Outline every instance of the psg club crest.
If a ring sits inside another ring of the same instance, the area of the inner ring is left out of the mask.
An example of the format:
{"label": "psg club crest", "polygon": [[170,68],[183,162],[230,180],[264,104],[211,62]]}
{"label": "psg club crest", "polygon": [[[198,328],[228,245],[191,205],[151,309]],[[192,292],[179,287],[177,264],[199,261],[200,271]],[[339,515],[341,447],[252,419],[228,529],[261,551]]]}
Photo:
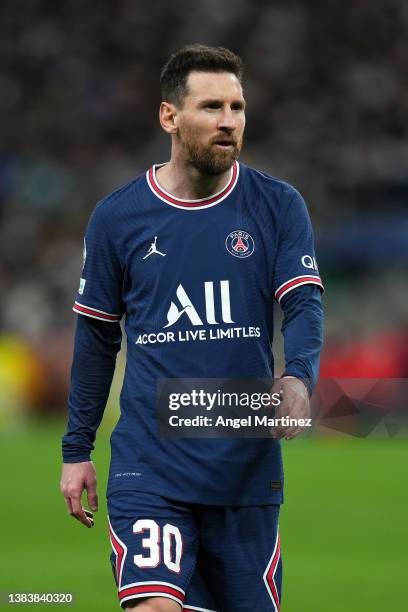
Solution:
{"label": "psg club crest", "polygon": [[251,235],[247,232],[243,230],[234,230],[227,236],[225,245],[228,252],[232,255],[239,258],[245,258],[250,256],[254,252],[255,248],[254,240]]}

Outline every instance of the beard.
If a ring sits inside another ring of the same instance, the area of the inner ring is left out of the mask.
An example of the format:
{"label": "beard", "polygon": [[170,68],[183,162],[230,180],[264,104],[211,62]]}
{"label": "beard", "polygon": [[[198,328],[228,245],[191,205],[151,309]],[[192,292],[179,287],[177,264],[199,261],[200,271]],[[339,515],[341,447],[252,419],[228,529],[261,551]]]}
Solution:
{"label": "beard", "polygon": [[[238,141],[232,136],[226,135],[227,139],[232,140],[232,148],[224,151],[216,148],[213,142],[206,145],[200,143],[194,130],[185,127],[184,130],[179,132],[178,137],[183,149],[183,156],[187,165],[191,166],[198,170],[201,174],[215,176],[222,174],[231,168],[234,162],[238,159],[242,146],[242,138]],[[222,134],[217,138],[222,140]]]}

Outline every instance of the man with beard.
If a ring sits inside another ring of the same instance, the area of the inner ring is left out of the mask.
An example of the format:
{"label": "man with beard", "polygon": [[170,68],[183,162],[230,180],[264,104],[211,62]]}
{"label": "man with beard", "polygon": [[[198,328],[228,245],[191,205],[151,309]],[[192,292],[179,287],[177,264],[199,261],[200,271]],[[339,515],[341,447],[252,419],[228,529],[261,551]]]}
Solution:
{"label": "man with beard", "polygon": [[[301,431],[295,420],[310,416],[309,396],[317,377],[322,338],[321,283],[314,254],[312,229],[304,201],[292,186],[238,163],[245,123],[241,60],[228,49],[191,45],[172,55],[161,73],[160,123],[172,142],[170,162],[152,166],[145,174],[107,197],[94,210],[86,232],[83,270],[74,310],[78,316],[69,403],[69,423],[63,442],[63,471],[61,485],[69,513],[89,528],[93,525],[93,512],[97,510],[96,477],[90,454],[107,399],[121,340],[120,319],[126,314],[127,363],[121,398],[121,417],[111,437],[112,452],[108,489],[108,507],[112,550],[111,561],[122,607],[140,612],[176,612],[182,610],[230,612],[279,610],[282,575],[278,523],[283,484],[280,438],[291,439]],[[282,399],[275,415],[294,417],[287,425],[275,428],[270,438],[171,438],[158,435],[156,397],[158,379],[238,379],[273,378],[273,298],[284,310],[285,369],[277,387]],[[90,510],[83,509],[80,498],[86,488]]]}

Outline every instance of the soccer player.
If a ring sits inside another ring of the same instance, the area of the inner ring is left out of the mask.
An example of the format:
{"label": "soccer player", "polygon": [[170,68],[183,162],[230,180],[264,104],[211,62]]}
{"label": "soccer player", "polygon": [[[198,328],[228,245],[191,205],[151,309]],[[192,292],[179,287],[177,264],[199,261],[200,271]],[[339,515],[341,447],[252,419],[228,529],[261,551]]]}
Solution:
{"label": "soccer player", "polygon": [[[288,184],[238,162],[245,125],[241,59],[229,50],[192,44],[173,54],[161,72],[162,100],[160,108],[160,125],[171,138],[171,158],[167,163],[154,165],[144,174],[102,200],[93,211],[86,231],[83,270],[73,311],[78,312],[72,370],[68,427],[63,439],[63,466],[61,487],[69,513],[90,528],[97,508],[96,475],[90,456],[108,396],[121,339],[120,322],[123,316],[127,339],[127,365],[120,402],[122,412],[111,438],[111,461],[108,488],[109,525],[112,548],[111,560],[122,608],[145,612],[213,611],[224,612],[279,611],[282,573],[277,519],[284,494],[280,438],[292,439],[300,428],[279,426],[270,438],[179,439],[158,436],[156,412],[157,383],[159,379],[195,378],[266,378],[274,376],[272,345],[274,300],[284,310],[285,369],[279,381],[282,401],[276,413],[298,418],[309,416],[309,396],[317,377],[322,338],[321,282],[314,253],[312,229],[306,206],[299,192]],[[81,495],[87,489],[89,510],[82,507]],[[201,336],[186,332],[204,330]]]}

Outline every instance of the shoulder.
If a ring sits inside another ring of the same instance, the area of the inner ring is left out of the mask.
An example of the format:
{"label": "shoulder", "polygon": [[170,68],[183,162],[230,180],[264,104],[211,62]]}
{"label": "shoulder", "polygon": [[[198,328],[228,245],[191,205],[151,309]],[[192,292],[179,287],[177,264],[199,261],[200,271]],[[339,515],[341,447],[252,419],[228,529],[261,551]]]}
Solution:
{"label": "shoulder", "polygon": [[103,223],[109,223],[119,219],[130,207],[134,206],[137,199],[137,192],[140,185],[145,179],[145,173],[143,173],[98,201],[92,213],[92,217],[96,218]]}
{"label": "shoulder", "polygon": [[276,205],[280,208],[286,208],[292,201],[299,200],[303,201],[301,194],[294,186],[285,181],[270,175],[265,172],[245,165],[241,163],[240,168],[242,179],[248,188],[254,190],[257,194],[262,196],[269,202]]}

